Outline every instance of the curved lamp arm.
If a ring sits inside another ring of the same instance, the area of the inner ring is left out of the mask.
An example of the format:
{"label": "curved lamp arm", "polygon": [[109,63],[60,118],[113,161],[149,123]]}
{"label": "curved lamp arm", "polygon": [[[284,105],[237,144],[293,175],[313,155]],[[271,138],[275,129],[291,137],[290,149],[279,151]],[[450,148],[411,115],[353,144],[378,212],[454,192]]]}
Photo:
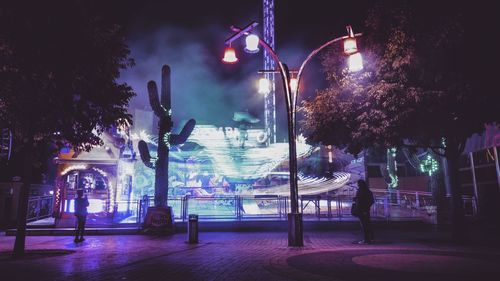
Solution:
{"label": "curved lamp arm", "polygon": [[[299,87],[303,70],[307,64],[312,58],[313,57],[323,49],[328,46],[336,42],[349,38],[349,36],[341,36],[343,37],[338,37],[326,42],[322,45],[311,52],[302,63],[298,71],[297,76],[297,88],[295,92],[293,103],[294,107],[294,109],[296,108],[296,104],[299,91]],[[358,37],[362,35],[362,33],[358,33],[354,35],[354,37]]]}
{"label": "curved lamp arm", "polygon": [[[297,163],[296,153],[295,116],[295,112],[293,102],[294,98],[292,95],[290,84],[290,73],[288,68],[279,58],[275,51],[271,48],[267,42],[259,38],[259,44],[265,48],[271,55],[273,59],[278,65],[279,70],[282,80],[285,94],[288,125],[289,151],[290,181],[290,197],[291,203],[290,207],[292,213],[297,213],[299,210],[298,204]],[[238,32],[237,34],[232,36],[230,39],[226,40],[226,43],[231,42],[243,34],[248,34],[250,29],[252,24],[243,29],[232,26],[233,31]]]}
{"label": "curved lamp arm", "polygon": [[[295,98],[291,96],[292,91],[289,84],[290,78],[289,70],[282,62],[279,58],[275,51],[272,49],[268,43],[259,37],[259,44],[265,48],[271,55],[274,61],[277,63],[283,82],[286,99],[287,105],[288,105],[287,110],[289,107],[292,115],[294,111],[293,106],[293,102]],[[225,43],[228,44],[240,37],[243,34],[247,35],[250,34],[250,30],[258,24],[255,22],[253,22],[246,27],[242,28],[231,26],[231,28],[236,34],[227,39]],[[293,114],[292,119],[294,120]]]}

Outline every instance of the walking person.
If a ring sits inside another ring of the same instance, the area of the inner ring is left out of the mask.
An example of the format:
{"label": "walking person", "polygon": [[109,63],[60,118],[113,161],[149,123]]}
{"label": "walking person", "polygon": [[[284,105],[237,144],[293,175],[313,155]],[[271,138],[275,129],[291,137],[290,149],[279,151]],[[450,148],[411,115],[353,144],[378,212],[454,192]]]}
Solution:
{"label": "walking person", "polygon": [[373,193],[369,189],[367,183],[363,180],[358,180],[357,185],[358,185],[358,189],[354,198],[353,199],[356,204],[357,212],[356,212],[360,222],[364,236],[362,241],[356,242],[359,244],[371,244],[373,241],[373,231],[371,227],[370,216],[370,209],[374,202]]}
{"label": "walking person", "polygon": [[75,243],[82,242],[85,240],[83,236],[85,228],[87,213],[88,215],[87,208],[89,206],[89,202],[87,196],[83,197],[83,193],[84,193],[83,189],[78,189],[77,192],[77,198],[74,199],[75,214],[77,221],[77,227],[74,241]]}

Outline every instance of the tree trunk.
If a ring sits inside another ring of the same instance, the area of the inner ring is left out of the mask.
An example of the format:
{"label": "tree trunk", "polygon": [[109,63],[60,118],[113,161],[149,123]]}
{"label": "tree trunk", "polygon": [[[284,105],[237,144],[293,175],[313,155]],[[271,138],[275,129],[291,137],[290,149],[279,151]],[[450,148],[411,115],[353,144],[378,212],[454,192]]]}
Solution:
{"label": "tree trunk", "polygon": [[[445,183],[444,166],[442,171],[432,176],[431,181],[432,184],[435,185],[432,190],[437,214],[437,224],[440,225],[445,223],[448,217],[449,208],[445,207],[450,205],[446,203],[446,190]],[[443,161],[440,162],[443,163]]]}
{"label": "tree trunk", "polygon": [[452,234],[452,239],[457,242],[464,242],[468,237],[468,233],[467,229],[465,225],[465,216],[463,203],[462,196],[462,189],[460,185],[459,176],[459,164],[460,150],[458,149],[458,145],[453,145],[453,143],[447,143],[446,155],[448,166],[449,177],[449,181],[451,188],[451,212]]}
{"label": "tree trunk", "polygon": [[17,229],[15,241],[14,246],[14,256],[23,256],[25,252],[26,224],[29,197],[29,193],[31,182],[32,173],[33,149],[33,137],[29,137],[26,142],[25,140],[23,151],[23,166],[22,179],[23,183],[21,187],[18,205],[17,222]]}

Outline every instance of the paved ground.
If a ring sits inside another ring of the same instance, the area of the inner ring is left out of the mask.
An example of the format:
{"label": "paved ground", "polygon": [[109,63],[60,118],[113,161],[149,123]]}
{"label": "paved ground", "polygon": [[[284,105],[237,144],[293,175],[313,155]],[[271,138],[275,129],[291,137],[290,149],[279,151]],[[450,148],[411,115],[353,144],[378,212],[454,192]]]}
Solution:
{"label": "paved ground", "polygon": [[500,243],[492,243],[484,237],[475,236],[476,242],[466,245],[456,245],[446,241],[449,233],[425,230],[387,230],[377,229],[376,243],[369,245],[359,245],[351,243],[359,238],[359,230],[316,231],[305,233],[305,247],[287,248],[287,235],[283,232],[200,232],[200,244],[191,245],[186,243],[186,232],[165,237],[138,235],[104,236],[89,236],[85,242],[76,245],[70,236],[31,236],[27,238],[28,255],[21,259],[13,259],[9,252],[12,248],[14,237],[0,235],[0,276],[2,281],[19,280],[83,280],[87,281],[100,280],[296,280],[350,280],[421,281],[498,280],[500,272]]}

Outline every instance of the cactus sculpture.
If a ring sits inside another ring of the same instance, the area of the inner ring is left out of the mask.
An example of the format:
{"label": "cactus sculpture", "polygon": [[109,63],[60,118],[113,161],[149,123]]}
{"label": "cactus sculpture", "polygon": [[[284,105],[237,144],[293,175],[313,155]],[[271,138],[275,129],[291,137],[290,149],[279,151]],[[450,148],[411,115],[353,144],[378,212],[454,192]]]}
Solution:
{"label": "cactus sculpture", "polygon": [[173,124],[171,117],[171,87],[170,68],[167,64],[162,67],[161,86],[161,96],[159,99],[157,86],[154,81],[149,81],[147,86],[148,90],[150,104],[155,114],[159,119],[159,128],[157,158],[155,159],[151,158],[147,144],[143,140],[139,141],[138,146],[142,160],[147,167],[155,169],[155,207],[168,207],[168,167],[169,151],[170,145],[176,145],[184,143],[191,133],[196,123],[194,119],[190,119],[184,126],[179,134],[172,134],[171,131]]}

